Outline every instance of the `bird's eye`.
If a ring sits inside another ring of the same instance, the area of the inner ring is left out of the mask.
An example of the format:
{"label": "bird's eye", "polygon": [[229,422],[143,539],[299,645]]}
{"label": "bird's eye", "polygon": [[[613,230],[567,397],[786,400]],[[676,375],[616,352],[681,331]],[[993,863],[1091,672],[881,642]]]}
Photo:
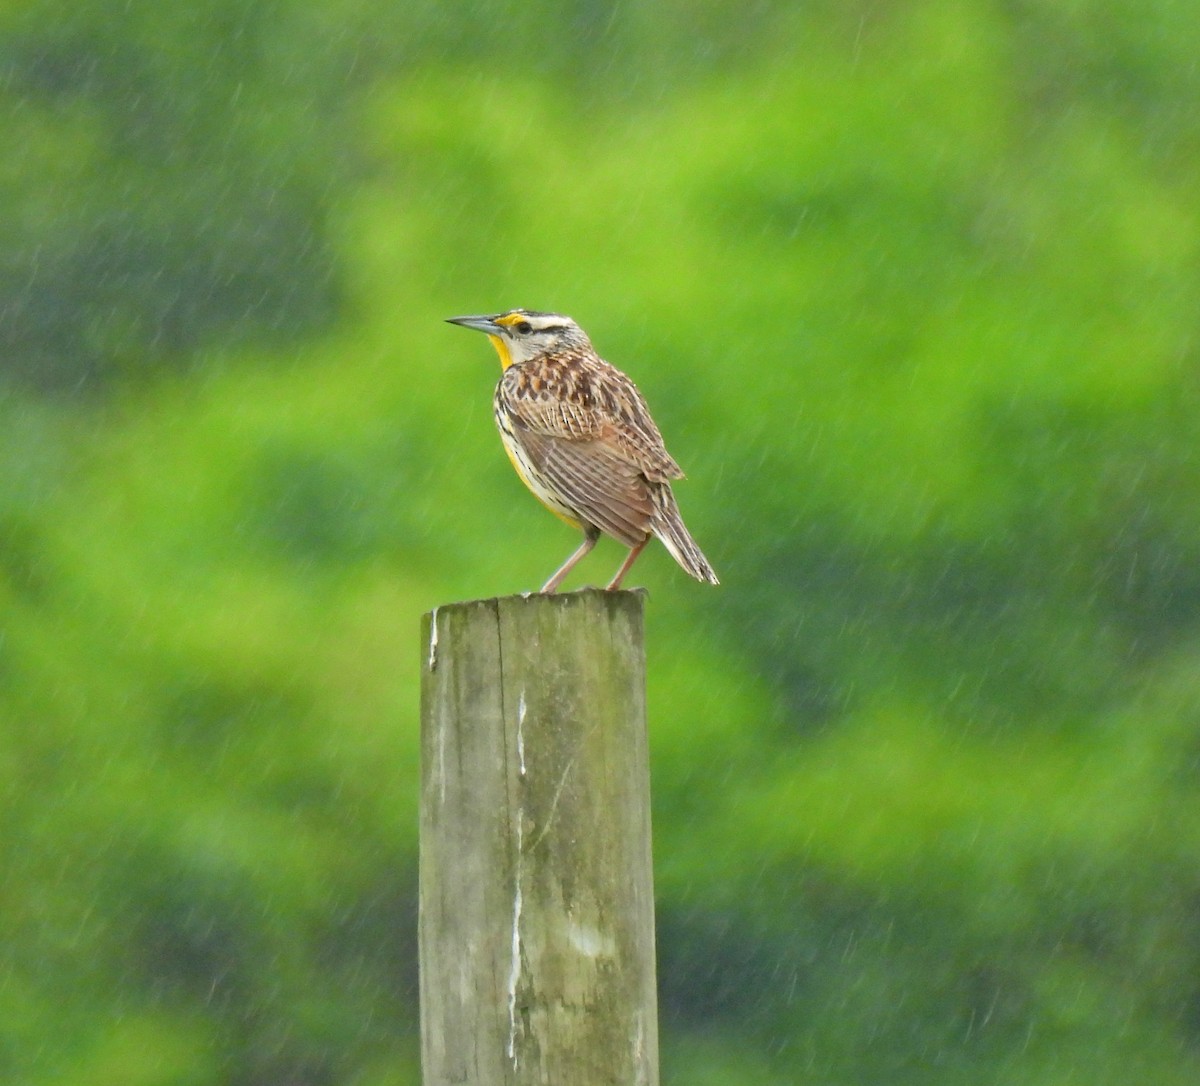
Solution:
{"label": "bird's eye", "polygon": [[532,325],[527,321],[520,321],[515,326],[516,330],[523,335],[529,335],[532,331]]}

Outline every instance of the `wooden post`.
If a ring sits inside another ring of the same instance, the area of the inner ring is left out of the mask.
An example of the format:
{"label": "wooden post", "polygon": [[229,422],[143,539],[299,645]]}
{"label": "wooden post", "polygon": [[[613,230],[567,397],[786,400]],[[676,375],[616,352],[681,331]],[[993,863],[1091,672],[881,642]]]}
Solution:
{"label": "wooden post", "polygon": [[658,1068],[649,781],[644,692],[643,594],[588,591],[475,601],[438,608],[423,623],[420,852],[420,983],[423,1086],[526,1086],[658,1086]]}

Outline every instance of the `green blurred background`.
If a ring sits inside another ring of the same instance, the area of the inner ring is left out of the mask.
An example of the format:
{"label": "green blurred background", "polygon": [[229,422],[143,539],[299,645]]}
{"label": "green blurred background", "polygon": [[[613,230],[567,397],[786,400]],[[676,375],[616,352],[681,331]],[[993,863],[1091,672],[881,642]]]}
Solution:
{"label": "green blurred background", "polygon": [[[648,624],[664,1081],[669,1084],[1185,1084],[1200,1081],[1200,68],[1200,20],[1187,0],[955,0],[495,2],[0,0],[0,717],[0,1080],[31,1085],[401,1086],[418,1082],[415,967],[418,616],[436,604],[536,587],[577,542],[522,491],[501,450],[489,412],[498,366],[485,341],[440,323],[444,316],[521,306],[570,312],[642,387],[689,479],[677,489],[688,523],[724,579],[718,590],[691,583],[658,547],[634,571],[651,590]],[[606,540],[574,584],[609,577],[622,552]]]}

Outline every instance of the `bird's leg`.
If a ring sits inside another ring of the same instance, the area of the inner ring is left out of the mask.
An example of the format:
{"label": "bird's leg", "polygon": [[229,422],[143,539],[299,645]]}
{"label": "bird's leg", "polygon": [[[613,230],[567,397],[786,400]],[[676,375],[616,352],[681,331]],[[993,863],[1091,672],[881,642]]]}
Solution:
{"label": "bird's leg", "polygon": [[606,590],[611,591],[617,590],[622,580],[652,537],[648,535],[642,542],[634,546],[610,583],[606,586]]}
{"label": "bird's leg", "polygon": [[600,530],[588,525],[584,530],[584,541],[577,550],[572,553],[541,589],[541,593],[554,593],[565,578],[577,563],[590,552],[599,538]]}

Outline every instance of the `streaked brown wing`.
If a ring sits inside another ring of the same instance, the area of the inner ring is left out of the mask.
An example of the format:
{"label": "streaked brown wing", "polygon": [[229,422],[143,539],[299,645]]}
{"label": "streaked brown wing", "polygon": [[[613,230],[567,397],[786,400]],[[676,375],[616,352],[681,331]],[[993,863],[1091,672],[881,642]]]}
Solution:
{"label": "streaked brown wing", "polygon": [[628,459],[605,437],[587,439],[554,437],[526,428],[514,419],[514,432],[533,465],[548,486],[584,519],[628,546],[635,546],[646,538],[654,511],[647,481],[639,466]]}
{"label": "streaked brown wing", "polygon": [[651,415],[647,404],[640,391],[630,379],[614,367],[610,367],[611,372],[617,379],[613,386],[611,415],[620,441],[639,463],[649,479],[661,482],[683,478],[684,472],[668,452],[661,434]]}
{"label": "streaked brown wing", "polygon": [[498,390],[511,412],[530,432],[549,437],[582,440],[604,436],[613,450],[634,465],[651,481],[667,481],[683,477],[683,472],[667,451],[661,435],[640,392],[628,377],[613,367],[596,359],[592,364],[565,370],[567,381],[552,388],[548,381],[535,389],[528,383],[529,373],[515,366],[506,371]]}

